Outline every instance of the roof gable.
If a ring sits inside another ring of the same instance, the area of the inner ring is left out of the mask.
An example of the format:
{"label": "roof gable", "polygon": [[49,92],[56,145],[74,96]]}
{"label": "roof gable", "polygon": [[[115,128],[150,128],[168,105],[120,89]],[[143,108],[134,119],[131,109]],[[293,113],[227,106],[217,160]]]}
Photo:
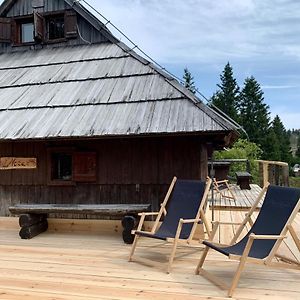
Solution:
{"label": "roof gable", "polygon": [[[93,137],[123,135],[131,135],[217,133],[224,136],[236,130],[236,126],[209,108],[173,78],[120,42],[106,29],[104,30],[112,43],[103,43],[83,46],[63,47],[0,54],[0,139],[26,139],[78,137]],[[73,9],[79,13],[95,27],[100,26],[98,30],[102,30],[103,24],[78,3],[71,0],[63,0],[68,5],[72,5]],[[4,12],[16,2],[24,0],[10,1],[6,0],[0,8],[0,12]]]}

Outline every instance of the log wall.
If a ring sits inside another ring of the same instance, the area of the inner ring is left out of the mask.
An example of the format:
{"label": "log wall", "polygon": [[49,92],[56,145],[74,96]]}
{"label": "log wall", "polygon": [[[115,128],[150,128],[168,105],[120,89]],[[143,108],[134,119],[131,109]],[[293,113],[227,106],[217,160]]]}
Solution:
{"label": "log wall", "polygon": [[[156,210],[166,191],[169,184],[174,176],[187,179],[205,179],[207,175],[207,154],[205,141],[195,136],[188,137],[138,138],[70,141],[44,142],[18,142],[0,143],[0,156],[27,157],[36,157],[38,168],[34,170],[0,170],[0,216],[9,215],[8,206],[19,203],[59,203],[97,204],[108,203],[151,203],[154,210]],[[97,181],[93,183],[77,183],[71,186],[50,186],[47,181],[49,169],[47,165],[47,149],[53,147],[72,147],[77,151],[95,151],[97,155]]]}

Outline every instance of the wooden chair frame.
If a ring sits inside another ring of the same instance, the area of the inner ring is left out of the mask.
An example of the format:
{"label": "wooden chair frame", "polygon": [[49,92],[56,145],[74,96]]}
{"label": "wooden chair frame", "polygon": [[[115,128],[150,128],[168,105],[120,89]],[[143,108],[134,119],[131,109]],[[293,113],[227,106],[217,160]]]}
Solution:
{"label": "wooden chair frame", "polygon": [[[198,224],[201,220],[203,223],[209,240],[210,240],[211,234],[209,223],[205,215],[205,206],[207,203],[207,199],[212,181],[209,177],[206,182],[206,187],[197,213],[195,219],[180,219],[177,228],[176,234],[174,238],[167,238],[165,242],[173,244],[167,267],[167,273],[170,273],[173,262],[178,244],[187,245],[191,246],[195,245],[194,235]],[[139,213],[140,221],[138,225],[137,230],[133,230],[131,234],[135,234],[136,231],[141,231],[143,226],[146,217],[151,216],[157,216],[155,220],[151,231],[147,232],[146,231],[142,231],[148,234],[155,234],[159,227],[162,216],[167,214],[167,210],[166,208],[167,204],[176,182],[178,178],[174,177],[171,183],[167,193],[162,204],[159,212],[143,213]],[[179,239],[183,225],[188,223],[193,223],[192,229],[188,238],[189,239]],[[139,235],[135,235],[134,241],[131,249],[129,257],[129,261],[133,261],[133,257],[137,244],[138,240],[140,237]],[[161,267],[161,263],[157,263],[145,258],[135,257],[134,260],[151,265],[157,266]],[[200,239],[197,243],[198,246],[201,245],[202,240]]]}
{"label": "wooden chair frame", "polygon": [[[221,197],[230,199],[235,200],[236,200],[236,198],[229,184],[227,179],[218,181],[217,182],[216,178],[213,178],[213,186],[215,190],[220,196]],[[227,195],[220,189],[220,185],[225,185],[226,187],[226,191],[231,195]]]}
{"label": "wooden chair frame", "polygon": [[[297,261],[281,255],[277,254],[276,253],[283,240],[287,237],[288,231],[300,252],[300,241],[295,230],[292,226],[292,223],[300,209],[300,199],[298,203],[290,216],[280,235],[260,235],[250,234],[248,240],[242,255],[229,255],[229,259],[238,260],[239,264],[236,271],[230,286],[212,274],[203,269],[204,262],[210,248],[211,247],[206,246],[195,271],[196,274],[201,274],[216,285],[225,290],[228,290],[228,297],[232,297],[233,294],[238,284],[242,272],[245,266],[246,262],[249,262],[276,268],[286,268],[300,270],[300,263]],[[267,257],[263,259],[248,257],[250,251],[253,243],[256,239],[276,240],[275,244]],[[236,233],[228,246],[235,244],[247,223],[253,224],[251,216],[256,209],[260,201],[266,192],[269,185],[268,183],[262,190],[254,204],[242,223],[240,225]],[[219,225],[224,224],[234,224],[232,223],[228,223],[216,222],[211,235],[211,239],[213,239]],[[218,246],[226,246],[224,245],[215,243]],[[277,262],[273,260],[277,258]]]}

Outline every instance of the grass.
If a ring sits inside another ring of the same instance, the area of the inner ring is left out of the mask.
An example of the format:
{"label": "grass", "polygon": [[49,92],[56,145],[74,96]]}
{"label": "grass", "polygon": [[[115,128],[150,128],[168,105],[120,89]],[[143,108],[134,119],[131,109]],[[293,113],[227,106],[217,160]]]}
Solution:
{"label": "grass", "polygon": [[299,187],[300,189],[300,177],[290,177],[289,180],[290,186],[293,187]]}

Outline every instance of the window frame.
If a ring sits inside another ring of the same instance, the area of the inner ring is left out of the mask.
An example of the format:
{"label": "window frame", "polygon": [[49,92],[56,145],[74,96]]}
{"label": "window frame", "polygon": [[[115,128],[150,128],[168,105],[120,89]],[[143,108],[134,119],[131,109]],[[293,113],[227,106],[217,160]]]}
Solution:
{"label": "window frame", "polygon": [[[74,186],[78,183],[83,184],[93,184],[97,183],[98,165],[97,152],[93,150],[80,150],[73,147],[48,147],[47,150],[47,184],[51,186]],[[71,155],[72,159],[72,172],[70,180],[56,179],[52,179],[53,161],[52,154],[64,154]],[[81,174],[77,173],[78,171],[78,167],[75,163],[75,157],[79,155],[85,157],[93,157],[94,161],[94,175],[81,173]],[[76,175],[78,179],[76,179]]]}
{"label": "window frame", "polygon": [[[13,46],[25,46],[32,45],[36,44],[36,43],[34,39],[34,18],[33,14],[29,15],[17,17],[14,17],[12,21],[13,22],[15,23],[15,38],[13,42]],[[33,41],[31,42],[22,42],[22,25],[24,24],[28,24],[31,23],[33,24]]]}
{"label": "window frame", "polygon": [[[49,44],[54,43],[67,41],[65,27],[65,15],[64,11],[55,11],[57,12],[46,13],[43,15],[45,19],[46,41]],[[52,18],[54,19],[57,18],[63,18],[64,22],[64,37],[54,39],[50,39],[50,34],[49,23]]]}
{"label": "window frame", "polygon": [[[78,38],[78,17],[76,12],[72,9],[68,9],[64,10],[60,10],[42,13],[36,12],[27,15],[14,17],[11,18],[11,42],[12,46],[30,46],[40,44],[48,44],[63,43],[69,40]],[[64,18],[64,38],[50,39],[49,36],[49,19],[56,18]],[[21,34],[21,25],[27,23],[33,23],[33,42],[28,42],[22,43]],[[43,22],[43,31],[42,36],[37,35],[42,31],[36,32],[37,28],[37,20],[43,20],[39,23]]]}
{"label": "window frame", "polygon": [[[75,150],[73,147],[55,147],[53,148],[48,148],[47,151],[47,183],[48,185],[57,186],[72,186],[76,185],[76,183],[73,179],[73,154]],[[53,154],[64,154],[71,155],[72,159],[72,171],[71,178],[70,180],[54,179],[52,177],[52,166],[53,162],[52,157]]]}

